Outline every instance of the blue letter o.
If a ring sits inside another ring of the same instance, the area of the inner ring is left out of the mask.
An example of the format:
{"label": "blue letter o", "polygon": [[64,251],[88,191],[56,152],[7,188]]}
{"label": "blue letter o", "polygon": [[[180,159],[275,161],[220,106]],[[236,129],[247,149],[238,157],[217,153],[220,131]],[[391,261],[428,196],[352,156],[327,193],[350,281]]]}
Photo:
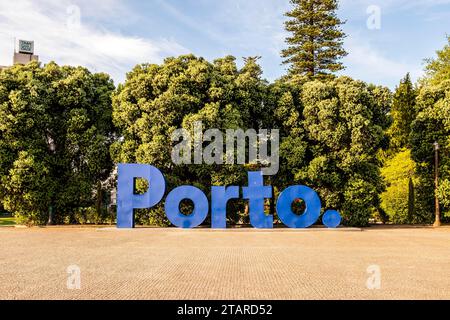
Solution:
{"label": "blue letter o", "polygon": [[[283,191],[280,196],[277,203],[277,212],[278,216],[285,225],[291,228],[307,228],[316,223],[320,216],[321,208],[321,202],[317,193],[311,188],[304,186],[292,186]],[[292,212],[291,206],[294,200],[299,198],[305,201],[306,207],[304,214],[298,215]]]}
{"label": "blue letter o", "polygon": [[[209,203],[205,194],[198,188],[191,186],[182,186],[175,189],[167,196],[165,204],[165,209],[167,217],[172,224],[180,228],[194,228],[203,223],[207,216],[209,211]],[[190,199],[194,204],[194,209],[191,215],[185,215],[180,212],[179,204],[186,199]]]}

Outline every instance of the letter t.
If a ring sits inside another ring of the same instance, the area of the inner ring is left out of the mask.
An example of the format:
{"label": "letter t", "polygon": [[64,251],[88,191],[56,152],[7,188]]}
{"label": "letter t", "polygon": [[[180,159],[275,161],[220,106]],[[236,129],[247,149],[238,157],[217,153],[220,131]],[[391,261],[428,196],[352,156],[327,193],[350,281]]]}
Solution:
{"label": "letter t", "polygon": [[263,174],[260,170],[259,172],[249,172],[248,175],[249,182],[249,186],[243,188],[243,198],[249,200],[249,204],[250,220],[251,224],[256,228],[260,228],[269,229],[273,228],[273,215],[266,215],[264,212],[264,205],[265,199],[269,199],[272,198],[272,186],[264,186]]}

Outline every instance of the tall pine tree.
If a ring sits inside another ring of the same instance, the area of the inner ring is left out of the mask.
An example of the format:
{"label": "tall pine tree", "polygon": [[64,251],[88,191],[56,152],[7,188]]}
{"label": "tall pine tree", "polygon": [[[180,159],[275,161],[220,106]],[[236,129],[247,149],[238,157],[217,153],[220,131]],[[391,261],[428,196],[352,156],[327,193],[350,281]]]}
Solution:
{"label": "tall pine tree", "polygon": [[402,148],[406,148],[409,147],[409,136],[411,132],[411,126],[417,115],[416,102],[417,92],[412,83],[409,72],[401,81],[395,92],[391,113],[393,120],[393,122],[388,132],[391,141],[390,143],[391,151],[396,152]]}
{"label": "tall pine tree", "polygon": [[285,29],[292,34],[285,40],[289,47],[282,51],[282,57],[286,59],[282,63],[291,65],[289,71],[291,75],[304,75],[311,79],[329,77],[331,73],[345,69],[343,65],[339,60],[348,54],[343,47],[343,40],[346,36],[341,27],[345,23],[338,18],[336,12],[338,8],[338,0],[290,0],[294,6],[293,10],[285,15],[291,19],[285,22]]}

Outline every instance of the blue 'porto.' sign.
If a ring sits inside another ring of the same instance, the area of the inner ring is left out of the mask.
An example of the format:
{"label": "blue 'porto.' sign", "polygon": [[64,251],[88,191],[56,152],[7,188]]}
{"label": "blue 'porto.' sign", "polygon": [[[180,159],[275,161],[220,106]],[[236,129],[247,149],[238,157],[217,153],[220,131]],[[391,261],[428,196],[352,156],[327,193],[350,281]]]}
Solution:
{"label": "blue 'porto.' sign", "polygon": [[[160,203],[165,195],[166,187],[165,179],[161,171],[153,166],[140,164],[120,164],[118,168],[117,222],[118,228],[134,228],[134,209],[144,209],[153,207]],[[288,188],[280,194],[276,207],[278,216],[285,225],[291,228],[308,228],[318,221],[322,210],[320,198],[316,192],[309,187],[297,185]],[[204,192],[193,186],[179,186],[169,193],[165,201],[165,210],[167,217],[172,224],[181,228],[193,228],[202,224],[208,216],[210,205],[209,201]],[[265,214],[264,209],[265,200],[273,197],[273,186],[264,186],[262,172],[248,172],[248,186],[243,188],[243,199],[249,200],[249,212],[251,224],[256,228],[273,228],[273,216]],[[240,198],[240,186],[213,186],[211,192],[211,222],[214,229],[226,229],[226,210],[228,201]],[[323,224],[329,228],[337,228],[341,222],[341,216],[337,211],[329,210],[324,213],[322,220]],[[138,177],[149,181],[149,189],[143,194],[135,194],[135,181]],[[306,209],[302,215],[295,214],[292,210],[291,205],[297,199],[303,199]],[[193,212],[189,215],[184,215],[180,210],[180,202],[190,199],[194,205]]]}

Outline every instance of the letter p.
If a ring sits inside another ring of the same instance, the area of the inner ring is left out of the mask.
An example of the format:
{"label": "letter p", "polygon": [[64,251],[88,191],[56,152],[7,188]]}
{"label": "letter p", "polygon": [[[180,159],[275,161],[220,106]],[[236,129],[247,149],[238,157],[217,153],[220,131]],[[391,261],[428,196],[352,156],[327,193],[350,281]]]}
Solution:
{"label": "letter p", "polygon": [[[150,165],[138,164],[118,164],[117,211],[117,228],[135,228],[134,217],[134,209],[143,209],[150,208],[158,204],[163,198],[165,191],[165,180],[163,174],[156,168]],[[149,184],[148,190],[143,194],[135,194],[135,179],[140,178],[147,180]]]}

